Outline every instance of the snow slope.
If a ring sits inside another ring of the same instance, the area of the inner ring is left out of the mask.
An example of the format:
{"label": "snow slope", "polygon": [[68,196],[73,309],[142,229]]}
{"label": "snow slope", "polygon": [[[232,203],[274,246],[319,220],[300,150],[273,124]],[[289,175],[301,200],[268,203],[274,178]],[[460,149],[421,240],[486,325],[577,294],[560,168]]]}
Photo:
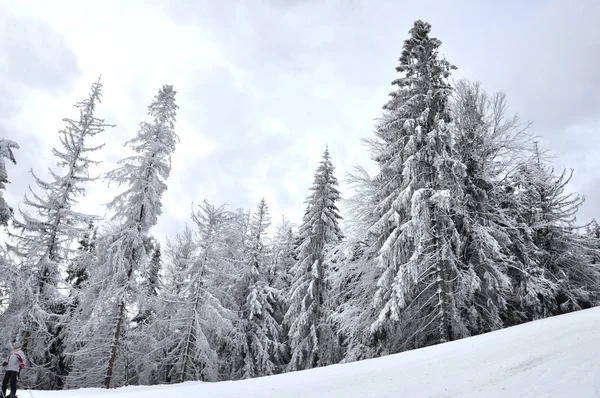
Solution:
{"label": "snow slope", "polygon": [[112,390],[89,389],[55,392],[19,391],[20,398],[69,398],[93,396],[115,398],[213,397],[268,398],[282,397],[289,398],[328,397],[354,398],[377,397],[562,397],[600,397],[600,308],[587,310],[534,322],[471,338],[386,357],[317,369],[235,382],[207,383],[192,382],[179,385],[151,387],[130,387]]}

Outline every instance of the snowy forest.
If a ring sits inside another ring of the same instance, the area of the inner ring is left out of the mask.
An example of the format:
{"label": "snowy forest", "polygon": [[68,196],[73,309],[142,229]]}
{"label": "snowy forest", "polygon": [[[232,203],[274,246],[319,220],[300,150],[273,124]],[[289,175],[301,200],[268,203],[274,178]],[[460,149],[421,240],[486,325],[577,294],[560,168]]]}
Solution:
{"label": "snowy forest", "polygon": [[[362,143],[378,170],[372,176],[359,164],[348,175],[338,176],[329,148],[323,148],[322,160],[314,166],[314,184],[307,190],[302,223],[273,218],[264,198],[252,209],[237,209],[203,200],[192,205],[188,223],[162,245],[151,233],[159,218],[177,143],[177,90],[165,84],[149,102],[147,118],[126,142],[130,153],[113,171],[97,177],[89,173],[104,146],[90,146],[89,139],[114,126],[102,118],[102,81],[97,81],[83,100],[76,103],[77,115],[65,119],[53,154],[56,162],[46,175],[32,173],[31,189],[20,203],[8,203],[0,195],[0,220],[7,233],[0,260],[0,342],[21,340],[29,362],[19,382],[25,389],[64,389],[244,379],[361,360],[451,341],[598,305],[600,298],[600,230],[597,223],[578,224],[575,218],[584,198],[567,188],[573,171],[555,170],[526,123],[509,113],[505,93],[488,93],[480,82],[451,78],[456,67],[441,55],[441,41],[431,35],[431,24],[417,20],[403,44],[389,98],[372,130]],[[105,181],[121,191],[107,206],[109,217],[77,212],[75,206],[85,200],[86,185]],[[19,162],[18,136],[0,140],[0,193],[10,188],[10,164]],[[342,177],[351,189],[346,195],[338,189]]]}

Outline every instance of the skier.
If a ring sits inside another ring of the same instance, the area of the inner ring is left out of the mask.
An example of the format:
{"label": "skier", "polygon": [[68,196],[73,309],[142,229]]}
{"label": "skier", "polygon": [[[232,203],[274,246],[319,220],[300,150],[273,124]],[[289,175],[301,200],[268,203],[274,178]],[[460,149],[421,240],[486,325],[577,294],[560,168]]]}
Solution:
{"label": "skier", "polygon": [[[16,398],[17,384],[17,377],[20,376],[20,371],[25,367],[26,359],[21,347],[20,342],[16,341],[11,344],[12,349],[6,361],[2,363],[2,368],[6,370],[2,384],[2,396],[8,398]],[[11,394],[6,397],[6,391],[10,380]]]}

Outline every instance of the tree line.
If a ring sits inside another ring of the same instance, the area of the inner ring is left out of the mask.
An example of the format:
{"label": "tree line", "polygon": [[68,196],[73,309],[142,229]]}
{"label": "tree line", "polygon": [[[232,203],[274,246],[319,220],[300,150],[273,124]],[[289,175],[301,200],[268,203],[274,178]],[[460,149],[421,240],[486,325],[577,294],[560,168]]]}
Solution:
{"label": "tree line", "polygon": [[[101,146],[89,147],[89,139],[115,126],[96,116],[102,97],[102,81],[94,83],[86,100],[76,103],[78,118],[65,120],[59,134],[60,146],[52,150],[58,165],[43,178],[31,172],[36,189],[30,189],[17,212],[0,195],[0,221],[10,234],[10,242],[1,248],[0,311],[0,341],[21,339],[31,364],[22,381],[29,388],[48,389],[176,383],[193,380],[214,381],[250,378],[371,358],[455,340],[547,317],[596,306],[600,297],[600,229],[596,222],[579,226],[574,218],[584,199],[566,189],[573,172],[555,171],[527,127],[517,116],[508,115],[506,94],[488,94],[479,82],[450,80],[454,66],[439,54],[441,41],[431,36],[431,25],[418,19],[404,42],[391,94],[375,126],[375,133],[362,140],[378,170],[372,177],[360,165],[345,177],[353,193],[342,199],[329,147],[317,165],[300,226],[283,217],[274,223],[264,198],[252,211],[204,202],[193,206],[188,223],[162,247],[150,233],[162,213],[162,200],[178,141],[175,125],[178,108],[174,86],[164,85],[150,102],[147,119],[127,144],[131,154],[101,179],[120,187],[120,192],[108,205],[110,220],[73,210],[84,199],[85,186],[99,179],[89,175]],[[17,142],[0,140],[0,194],[9,182],[5,161],[16,162]],[[343,203],[350,210],[343,221],[338,206]]]}

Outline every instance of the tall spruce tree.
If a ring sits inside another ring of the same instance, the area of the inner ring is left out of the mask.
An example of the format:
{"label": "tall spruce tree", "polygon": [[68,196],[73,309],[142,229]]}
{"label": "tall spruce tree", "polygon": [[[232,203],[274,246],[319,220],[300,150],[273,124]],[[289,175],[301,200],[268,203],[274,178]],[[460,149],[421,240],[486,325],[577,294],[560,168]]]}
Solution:
{"label": "tall spruce tree", "polygon": [[295,230],[297,226],[284,216],[282,216],[281,221],[276,227],[276,232],[272,244],[272,262],[269,274],[269,284],[282,291],[288,291],[291,285],[292,273],[292,269],[295,262],[295,242],[297,238]]}
{"label": "tall spruce tree", "polygon": [[[114,211],[113,220],[115,224],[98,241],[98,260],[95,273],[91,276],[97,297],[92,314],[79,338],[88,339],[90,333],[95,335],[95,345],[87,344],[88,351],[78,353],[74,363],[77,371],[74,377],[91,385],[98,385],[102,376],[105,388],[110,388],[117,366],[117,354],[122,347],[120,343],[129,325],[128,304],[136,301],[140,290],[138,279],[148,260],[146,244],[150,228],[155,225],[162,211],[161,197],[167,188],[165,181],[171,172],[171,157],[175,149],[178,137],[174,130],[177,108],[175,98],[176,92],[171,85],[163,85],[147,109],[152,121],[141,123],[137,136],[127,142],[136,154],[120,161],[121,166],[107,175],[110,181],[127,188],[109,203],[109,208]],[[126,383],[124,376],[119,375],[118,379]],[[128,366],[122,364],[124,370]]]}
{"label": "tall spruce tree", "polygon": [[231,215],[223,206],[216,207],[205,201],[193,215],[193,219],[197,226],[197,241],[188,231],[179,237],[176,246],[171,246],[171,259],[175,261],[172,273],[174,283],[163,296],[168,305],[166,309],[172,314],[168,322],[172,332],[159,341],[158,347],[164,347],[166,354],[163,361],[169,380],[180,382],[196,380],[209,381],[218,381],[221,362],[217,350],[222,345],[231,345],[234,333],[235,313],[221,303],[221,286],[216,279],[226,266],[226,241]]}
{"label": "tall spruce tree", "polygon": [[[24,347],[28,354],[32,370],[27,376],[31,384],[42,389],[62,388],[67,371],[64,356],[64,342],[65,324],[69,318],[67,314],[67,300],[60,290],[63,286],[61,272],[65,270],[72,251],[71,244],[85,234],[89,221],[96,217],[72,210],[86,190],[84,185],[97,179],[89,176],[89,167],[99,162],[89,159],[89,154],[103,146],[87,147],[87,140],[101,133],[110,125],[95,116],[96,107],[101,101],[102,84],[99,80],[91,86],[89,97],[75,105],[79,112],[79,119],[62,119],[67,124],[60,132],[61,149],[53,148],[52,152],[58,159],[59,173],[49,169],[50,181],[44,181],[31,172],[38,187],[38,193],[31,189],[31,196],[25,196],[24,203],[27,209],[21,211],[22,221],[14,221],[18,231],[14,236],[16,243],[16,250],[21,259],[20,271],[27,281],[27,286],[23,287],[29,296],[25,304],[13,315],[19,318],[6,323],[12,325],[11,334],[16,334],[15,327],[26,337]],[[36,212],[32,215],[28,210]]]}
{"label": "tall spruce tree", "polygon": [[515,222],[501,210],[500,202],[502,197],[501,182],[507,171],[520,162],[526,149],[525,144],[530,138],[527,127],[520,124],[517,116],[506,117],[506,96],[502,92],[489,97],[478,83],[461,80],[457,83],[452,103],[453,129],[456,150],[466,168],[463,182],[464,192],[462,206],[458,207],[454,217],[463,243],[460,257],[465,273],[464,283],[456,297],[462,315],[468,322],[469,335],[483,333],[504,327],[502,316],[506,311],[512,288],[509,269],[515,265],[508,248],[511,244],[511,230]]}
{"label": "tall spruce tree", "polygon": [[325,260],[326,251],[333,245],[337,244],[344,238],[338,223],[341,218],[336,204],[340,199],[340,193],[337,188],[338,183],[334,173],[334,167],[331,161],[328,149],[326,149],[315,175],[311,193],[305,202],[307,206],[299,232],[300,244],[296,250],[298,260],[293,269],[294,277],[290,295],[290,306],[283,321],[290,327],[288,333],[291,352],[291,358],[288,369],[293,371],[329,365],[340,359],[336,357],[337,340],[329,319],[331,311],[327,301],[331,294],[329,284],[327,280],[328,272]]}
{"label": "tall spruce tree", "polygon": [[172,85],[164,85],[159,91],[150,105],[148,113],[153,122],[142,122],[137,136],[128,142],[137,154],[122,161],[122,166],[109,174],[109,178],[121,185],[126,185],[127,189],[116,197],[108,206],[115,211],[114,220],[123,222],[106,248],[106,255],[101,263],[119,277],[117,284],[120,288],[117,292],[118,302],[117,314],[114,326],[114,336],[111,343],[104,384],[106,388],[110,388],[119,342],[121,328],[126,319],[126,300],[127,290],[135,288],[134,272],[139,272],[143,263],[147,258],[144,240],[148,235],[150,228],[156,224],[162,211],[161,197],[167,187],[164,181],[168,178],[171,170],[171,158],[178,140],[174,127],[178,107],[175,102],[176,92]]}
{"label": "tall spruce tree", "polygon": [[249,378],[275,374],[281,362],[280,357],[284,351],[281,342],[281,328],[275,317],[276,302],[282,299],[280,292],[268,284],[268,246],[266,240],[266,231],[270,224],[270,217],[267,202],[262,198],[250,221],[248,241],[243,260],[243,273],[237,287],[237,300],[240,304],[241,316],[239,329],[244,333],[243,340],[238,341],[239,350],[238,355],[236,378]]}
{"label": "tall spruce tree", "polygon": [[514,310],[506,315],[508,325],[542,318],[598,305],[599,296],[600,269],[594,262],[594,257],[597,253],[596,240],[581,231],[585,228],[576,225],[576,213],[584,201],[578,194],[565,192],[573,174],[565,171],[558,175],[544,161],[537,144],[535,142],[532,161],[519,167],[509,180],[510,201],[504,203],[505,208],[518,222],[521,228],[515,231],[514,241],[519,244],[512,247],[514,256],[519,260],[519,267],[513,267],[512,277],[514,281],[513,296],[510,303]]}
{"label": "tall spruce tree", "polygon": [[[285,324],[284,319],[290,305],[289,291],[292,284],[293,276],[293,267],[296,261],[295,252],[297,238],[296,226],[288,219],[282,215],[281,222],[276,227],[276,232],[271,243],[272,250],[271,263],[268,279],[268,284],[281,292],[281,300],[276,301],[276,307],[274,313],[275,319],[281,326],[281,336],[285,338],[288,334],[288,325]],[[289,344],[285,344],[284,351],[281,357],[282,360],[281,367],[277,372],[282,372],[289,362]]]}
{"label": "tall spruce tree", "polygon": [[363,167],[355,167],[354,171],[348,174],[345,182],[352,192],[343,202],[346,212],[344,227],[345,239],[330,252],[327,259],[331,274],[332,296],[334,312],[331,317],[344,351],[343,363],[370,358],[385,353],[383,345],[374,344],[369,329],[377,314],[373,310],[373,291],[382,273],[381,269],[372,265],[377,253],[370,250],[368,229],[377,221],[376,207],[381,189],[378,178],[373,178]]}
{"label": "tall spruce tree", "polygon": [[[378,127],[377,134],[384,147],[378,159],[382,189],[379,205],[376,210],[380,218],[370,229],[374,243],[371,248],[377,252],[376,263],[384,271],[377,284],[374,304],[380,314],[372,326],[372,332],[384,340],[389,333],[401,330],[404,347],[416,347],[454,339],[466,335],[464,322],[459,318],[454,297],[461,275],[458,251],[461,245],[458,232],[452,217],[455,207],[460,205],[465,168],[454,152],[448,124],[451,120],[448,103],[451,87],[447,81],[453,66],[439,57],[438,52],[441,42],[429,36],[431,24],[418,20],[410,31],[411,37],[405,41],[397,71],[404,74],[392,83],[399,88],[391,94],[391,100],[384,106],[387,116]],[[390,349],[396,351],[402,348],[397,346]]]}

